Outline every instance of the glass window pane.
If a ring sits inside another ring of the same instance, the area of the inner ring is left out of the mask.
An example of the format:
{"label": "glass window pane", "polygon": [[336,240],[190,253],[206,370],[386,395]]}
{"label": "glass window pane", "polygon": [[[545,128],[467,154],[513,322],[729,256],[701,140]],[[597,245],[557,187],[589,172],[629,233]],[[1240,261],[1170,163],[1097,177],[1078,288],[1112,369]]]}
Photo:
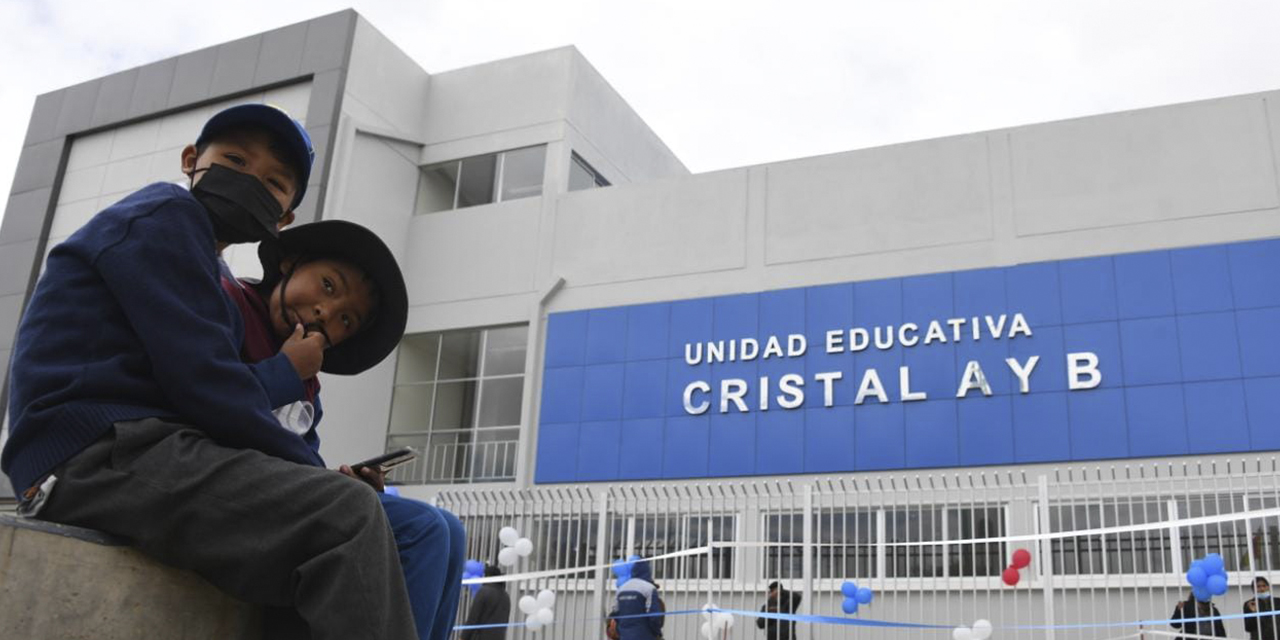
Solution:
{"label": "glass window pane", "polygon": [[401,384],[433,381],[435,377],[440,336],[436,333],[431,334],[421,334],[405,336],[400,345],[397,358],[396,384]]}
{"label": "glass window pane", "polygon": [[442,339],[438,379],[443,380],[474,378],[478,375],[477,366],[479,355],[480,338],[481,332],[477,330],[446,332]]}
{"label": "glass window pane", "polygon": [[450,210],[454,209],[454,200],[457,187],[458,161],[450,162],[423,168],[420,179],[416,207],[416,213],[427,213]]}
{"label": "glass window pane", "polygon": [[471,429],[473,424],[476,384],[475,380],[461,382],[437,383],[436,397],[434,407],[432,426],[433,432],[451,429]]}
{"label": "glass window pane", "polygon": [[521,416],[521,399],[523,387],[523,377],[488,379],[484,380],[481,398],[481,406],[478,426],[482,427],[519,425]]}
{"label": "glass window pane", "polygon": [[502,201],[541,195],[544,170],[545,146],[539,146],[511,151],[504,153],[501,197]]}
{"label": "glass window pane", "polygon": [[426,432],[429,428],[429,422],[431,415],[432,395],[433,385],[429,384],[424,385],[398,386],[394,388],[390,424],[390,434],[399,434],[415,432]]}
{"label": "glass window pane", "polygon": [[494,186],[496,175],[496,155],[488,155],[461,160],[461,173],[457,207],[461,208],[493,202]]}
{"label": "glass window pane", "polygon": [[594,172],[586,166],[584,162],[575,155],[572,159],[570,170],[568,191],[572,191],[590,189],[596,187],[596,180]]}
{"label": "glass window pane", "polygon": [[492,329],[487,332],[485,362],[483,371],[486,377],[524,373],[525,368],[527,333],[527,326]]}

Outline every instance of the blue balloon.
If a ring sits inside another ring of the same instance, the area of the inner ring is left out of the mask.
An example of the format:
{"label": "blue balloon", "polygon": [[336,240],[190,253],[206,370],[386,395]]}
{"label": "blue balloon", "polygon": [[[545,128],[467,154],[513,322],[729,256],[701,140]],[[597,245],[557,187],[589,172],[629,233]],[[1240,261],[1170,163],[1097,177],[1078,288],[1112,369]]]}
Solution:
{"label": "blue balloon", "polygon": [[869,588],[863,587],[857,589],[856,600],[859,604],[869,604],[872,600],[874,596],[872,590]]}
{"label": "blue balloon", "polygon": [[1192,587],[1192,593],[1196,600],[1200,602],[1209,602],[1212,596],[1210,592],[1205,587]]}
{"label": "blue balloon", "polygon": [[479,577],[483,576],[485,567],[483,563],[478,560],[470,559],[465,562],[464,571],[474,576]]}
{"label": "blue balloon", "polygon": [[472,596],[474,597],[481,587],[481,585],[477,584],[470,584],[472,585],[467,585],[470,589]]}
{"label": "blue balloon", "polygon": [[1203,560],[1203,567],[1207,575],[1221,574],[1225,571],[1223,558],[1218,553],[1210,553]]}
{"label": "blue balloon", "polygon": [[845,614],[855,614],[858,610],[858,603],[856,599],[852,598],[844,598],[842,605],[842,609]]}
{"label": "blue balloon", "polygon": [[841,587],[841,591],[846,598],[855,598],[858,591],[857,585],[852,581],[845,581]]}
{"label": "blue balloon", "polygon": [[1204,570],[1199,566],[1194,566],[1186,572],[1186,579],[1189,584],[1194,587],[1204,587],[1208,576]]}
{"label": "blue balloon", "polygon": [[1227,579],[1224,575],[1216,574],[1209,577],[1206,582],[1205,589],[1213,595],[1222,595],[1226,593],[1228,589]]}

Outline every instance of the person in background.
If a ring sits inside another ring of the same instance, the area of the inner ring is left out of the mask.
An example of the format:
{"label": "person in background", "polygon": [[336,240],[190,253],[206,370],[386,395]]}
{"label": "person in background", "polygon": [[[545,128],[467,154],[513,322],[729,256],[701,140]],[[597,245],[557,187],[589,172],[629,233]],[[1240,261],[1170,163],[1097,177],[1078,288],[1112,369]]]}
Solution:
{"label": "person in background", "polygon": [[630,579],[623,583],[619,588],[617,596],[616,615],[620,616],[617,620],[617,630],[620,640],[656,640],[662,637],[662,631],[664,616],[643,614],[659,614],[663,611],[657,588],[652,582],[650,564],[644,560],[636,560],[632,566]]}
{"label": "person in background", "polygon": [[[761,607],[761,611],[767,613],[792,614],[798,609],[802,598],[800,594],[782,588],[779,582],[775,581],[768,586],[768,595],[765,605]],[[757,627],[766,631],[766,640],[792,640],[795,636],[795,623],[791,621],[785,621],[768,618],[756,618]]]}
{"label": "person in background", "polygon": [[[1270,613],[1276,610],[1270,589],[1269,581],[1264,576],[1257,576],[1254,582],[1255,597],[1245,602],[1243,608],[1244,614]],[[1274,616],[1264,615],[1262,616],[1244,618],[1244,627],[1251,640],[1280,640],[1280,636],[1277,635],[1277,626]]]}
{"label": "person in background", "polygon": [[[490,582],[481,586],[472,602],[464,626],[505,624],[510,621],[511,601],[503,582]],[[460,640],[505,640],[506,626],[485,629],[466,629],[460,632]],[[504,572],[498,567],[491,564],[485,564],[484,577],[502,576]]]}
{"label": "person in background", "polygon": [[[1171,626],[1176,629],[1191,636],[1227,637],[1222,619],[1193,622],[1182,622],[1182,620],[1215,617],[1220,618],[1221,614],[1215,605],[1211,602],[1198,602],[1194,596],[1189,596],[1187,600],[1178,602],[1171,617]],[[1182,637],[1178,640],[1187,640]]]}

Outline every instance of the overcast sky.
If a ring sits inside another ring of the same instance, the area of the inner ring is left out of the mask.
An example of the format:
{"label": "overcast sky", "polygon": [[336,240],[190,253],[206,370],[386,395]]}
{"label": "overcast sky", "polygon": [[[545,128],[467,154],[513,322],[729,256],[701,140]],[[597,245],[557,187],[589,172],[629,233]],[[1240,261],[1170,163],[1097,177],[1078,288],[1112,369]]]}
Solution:
{"label": "overcast sky", "polygon": [[692,171],[699,172],[994,128],[1280,88],[1280,2],[1269,0],[885,0],[809,1],[593,0],[419,0],[144,2],[0,0],[0,185],[10,186],[35,95],[111,73],[353,6],[431,73],[569,44],[575,44]]}

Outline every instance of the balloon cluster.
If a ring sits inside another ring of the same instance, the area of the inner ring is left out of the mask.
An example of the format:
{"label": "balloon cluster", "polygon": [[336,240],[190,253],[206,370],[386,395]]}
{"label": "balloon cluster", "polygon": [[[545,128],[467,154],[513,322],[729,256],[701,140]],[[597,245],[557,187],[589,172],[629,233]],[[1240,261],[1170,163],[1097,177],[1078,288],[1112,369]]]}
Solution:
{"label": "balloon cluster", "polygon": [[[485,569],[484,563],[477,560],[469,559],[465,561],[462,577],[463,581],[474,578],[480,578],[484,577]],[[477,584],[463,585],[469,588],[473,597],[479,589],[481,585]]]}
{"label": "balloon cluster", "polygon": [[1186,574],[1186,580],[1191,585],[1193,594],[1198,602],[1209,602],[1212,596],[1225,594],[1228,589],[1228,579],[1223,559],[1218,553],[1210,553],[1203,558],[1193,561],[1190,568]]}
{"label": "balloon cluster", "polygon": [[500,529],[499,538],[504,547],[498,554],[498,563],[504,566],[510,566],[515,564],[519,558],[528,556],[533,551],[533,542],[528,538],[521,537],[518,531],[512,527],[506,526]]}
{"label": "balloon cluster", "polygon": [[1031,561],[1031,554],[1025,549],[1018,549],[1012,554],[1011,564],[1002,571],[1002,579],[1005,584],[1011,586],[1015,586],[1020,580],[1020,570],[1030,565]]}
{"label": "balloon cluster", "polygon": [[536,597],[531,595],[526,595],[521,598],[518,604],[520,611],[526,615],[525,626],[529,631],[534,632],[541,630],[544,626],[552,624],[554,620],[553,608],[556,598],[555,591],[544,589],[538,593]]}
{"label": "balloon cluster", "polygon": [[985,640],[991,636],[993,631],[992,625],[988,620],[980,619],[973,623],[972,627],[959,626],[954,629],[952,634],[953,640]]}
{"label": "balloon cluster", "polygon": [[702,609],[701,615],[704,620],[700,630],[702,636],[710,640],[718,636],[722,636],[734,625],[734,618],[732,614],[716,610],[719,608],[715,604],[707,603]]}
{"label": "balloon cluster", "polygon": [[616,580],[616,584],[619,588],[631,578],[632,568],[635,562],[642,558],[637,555],[632,555],[624,560],[617,560],[613,562],[611,568]]}
{"label": "balloon cluster", "polygon": [[860,605],[870,604],[874,597],[874,593],[870,588],[864,587],[859,587],[852,581],[845,581],[841,587],[841,591],[845,597],[842,603],[842,611],[847,614],[856,614]]}

